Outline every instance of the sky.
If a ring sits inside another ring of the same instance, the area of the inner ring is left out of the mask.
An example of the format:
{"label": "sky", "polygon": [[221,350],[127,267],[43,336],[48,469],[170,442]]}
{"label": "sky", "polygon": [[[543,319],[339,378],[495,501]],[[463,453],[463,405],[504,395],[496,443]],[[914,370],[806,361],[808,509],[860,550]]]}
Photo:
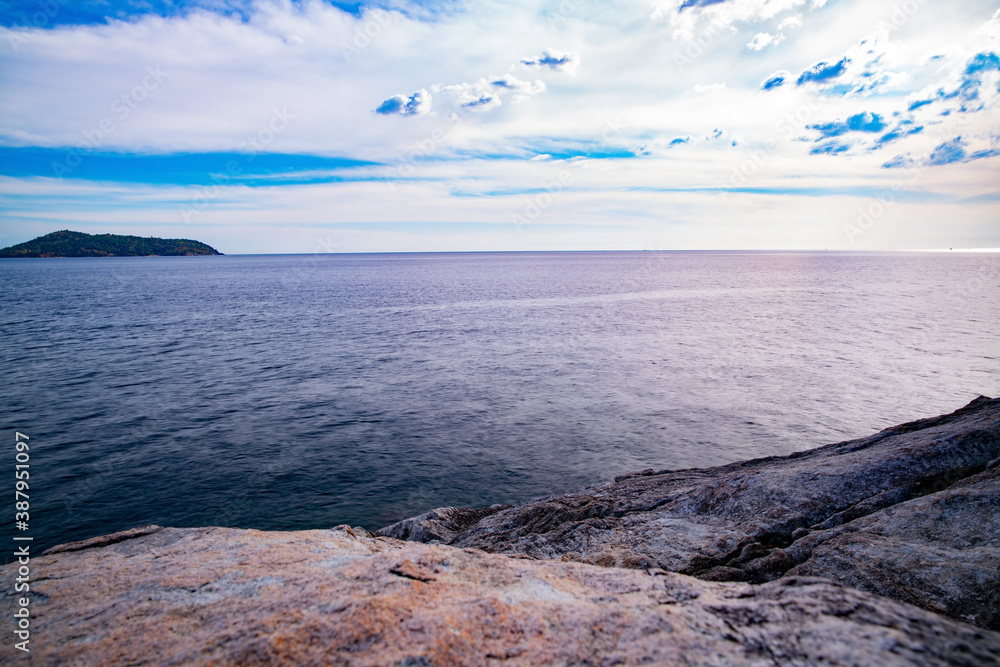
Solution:
{"label": "sky", "polygon": [[1000,247],[1000,3],[994,1],[870,0],[478,0],[335,2],[327,0],[0,0],[0,247],[62,229],[201,240],[228,254],[432,251],[676,249],[788,249],[872,250]]}

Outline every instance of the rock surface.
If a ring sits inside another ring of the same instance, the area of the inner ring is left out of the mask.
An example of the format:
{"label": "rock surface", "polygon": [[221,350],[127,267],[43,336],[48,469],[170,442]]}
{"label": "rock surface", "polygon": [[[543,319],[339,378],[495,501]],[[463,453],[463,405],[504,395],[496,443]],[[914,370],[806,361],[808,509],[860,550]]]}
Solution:
{"label": "rock surface", "polygon": [[498,504],[487,508],[458,508],[452,507],[438,508],[412,519],[406,519],[378,531],[379,536],[425,543],[448,543],[484,518],[504,509],[508,509],[512,506]]}
{"label": "rock surface", "polygon": [[[377,538],[349,528],[281,533],[215,528],[175,529],[152,526],[57,548],[33,560],[31,665],[110,665],[239,664],[424,666],[435,665],[609,665],[613,664],[784,665],[997,665],[1000,636],[917,608],[813,578],[789,577],[762,585],[706,581],[658,570],[637,571],[558,561],[540,561],[489,554],[482,551]],[[11,619],[15,595],[5,586],[0,594],[0,617]],[[0,662],[16,664],[12,642],[4,641]],[[15,564],[3,568],[4,581],[12,581]]]}
{"label": "rock surface", "polygon": [[577,492],[549,496],[499,511],[488,511],[475,524],[457,530],[453,516],[474,516],[452,508],[435,511],[379,530],[378,535],[440,542],[492,552],[631,568],[659,568],[707,579],[762,583],[788,576],[806,575],[828,577],[844,584],[923,607],[995,631],[1000,627],[1000,399],[980,398],[952,414],[892,427],[868,438],[839,443],[783,457],[772,457],[707,469],[646,471]]}

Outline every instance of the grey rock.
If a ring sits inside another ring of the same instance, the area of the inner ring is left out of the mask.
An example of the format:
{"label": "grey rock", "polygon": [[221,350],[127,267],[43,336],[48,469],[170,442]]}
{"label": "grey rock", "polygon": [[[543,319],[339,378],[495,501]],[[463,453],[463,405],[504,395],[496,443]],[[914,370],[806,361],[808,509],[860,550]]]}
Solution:
{"label": "grey rock", "polygon": [[[830,445],[782,457],[771,457],[706,469],[645,471],[580,491],[548,496],[492,513],[457,533],[433,512],[408,521],[410,540],[429,533],[454,546],[543,559],[557,559],[628,568],[659,568],[712,580],[762,583],[798,573],[826,577],[995,630],[1000,630],[997,592],[1000,588],[1000,515],[998,511],[997,462],[1000,457],[1000,400],[981,397],[954,413],[892,427],[870,437]],[[379,533],[402,535],[397,523]]]}
{"label": "grey rock", "polygon": [[789,547],[789,561],[797,563],[788,574],[829,577],[849,586],[908,602],[985,628],[1000,629],[1000,468],[994,468],[959,482],[949,489],[890,507],[837,528],[816,533]]}
{"label": "grey rock", "polygon": [[376,531],[374,535],[385,537],[433,544],[450,542],[460,533],[468,529],[482,519],[504,509],[509,509],[509,505],[496,504],[485,508],[438,508],[419,516],[401,521]]}

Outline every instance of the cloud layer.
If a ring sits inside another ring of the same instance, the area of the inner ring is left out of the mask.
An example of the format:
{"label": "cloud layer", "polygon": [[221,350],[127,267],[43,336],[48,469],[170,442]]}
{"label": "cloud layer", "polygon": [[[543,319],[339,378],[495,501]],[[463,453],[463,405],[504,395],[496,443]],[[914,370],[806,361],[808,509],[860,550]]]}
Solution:
{"label": "cloud layer", "polygon": [[[422,247],[448,249],[618,247],[903,247],[974,244],[1000,247],[996,187],[1000,158],[1000,15],[994,3],[976,0],[948,6],[925,2],[781,0],[665,0],[652,7],[616,0],[598,5],[569,0],[557,4],[389,1],[366,5],[305,0],[97,3],[84,0],[33,23],[24,4],[0,10],[0,192],[4,231],[14,243],[62,226],[97,232],[118,224],[138,234],[180,229],[187,236],[233,233],[251,250],[272,248],[277,219],[291,231],[280,237],[305,252],[316,234],[342,234],[347,251]],[[870,233],[848,235],[842,230],[880,189],[902,182],[896,205]],[[528,227],[510,224],[527,209],[540,211]],[[938,223],[943,215],[956,222],[949,232]]]}

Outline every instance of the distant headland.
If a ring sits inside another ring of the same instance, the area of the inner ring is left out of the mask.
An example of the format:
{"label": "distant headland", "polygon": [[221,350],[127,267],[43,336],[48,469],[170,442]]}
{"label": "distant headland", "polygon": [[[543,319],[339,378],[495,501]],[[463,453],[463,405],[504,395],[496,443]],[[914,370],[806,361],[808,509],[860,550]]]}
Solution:
{"label": "distant headland", "polygon": [[27,242],[0,249],[0,258],[20,257],[24,258],[75,257],[173,256],[223,255],[207,244],[187,239],[167,239],[109,234],[100,234],[94,235],[66,230],[62,230],[39,237]]}

